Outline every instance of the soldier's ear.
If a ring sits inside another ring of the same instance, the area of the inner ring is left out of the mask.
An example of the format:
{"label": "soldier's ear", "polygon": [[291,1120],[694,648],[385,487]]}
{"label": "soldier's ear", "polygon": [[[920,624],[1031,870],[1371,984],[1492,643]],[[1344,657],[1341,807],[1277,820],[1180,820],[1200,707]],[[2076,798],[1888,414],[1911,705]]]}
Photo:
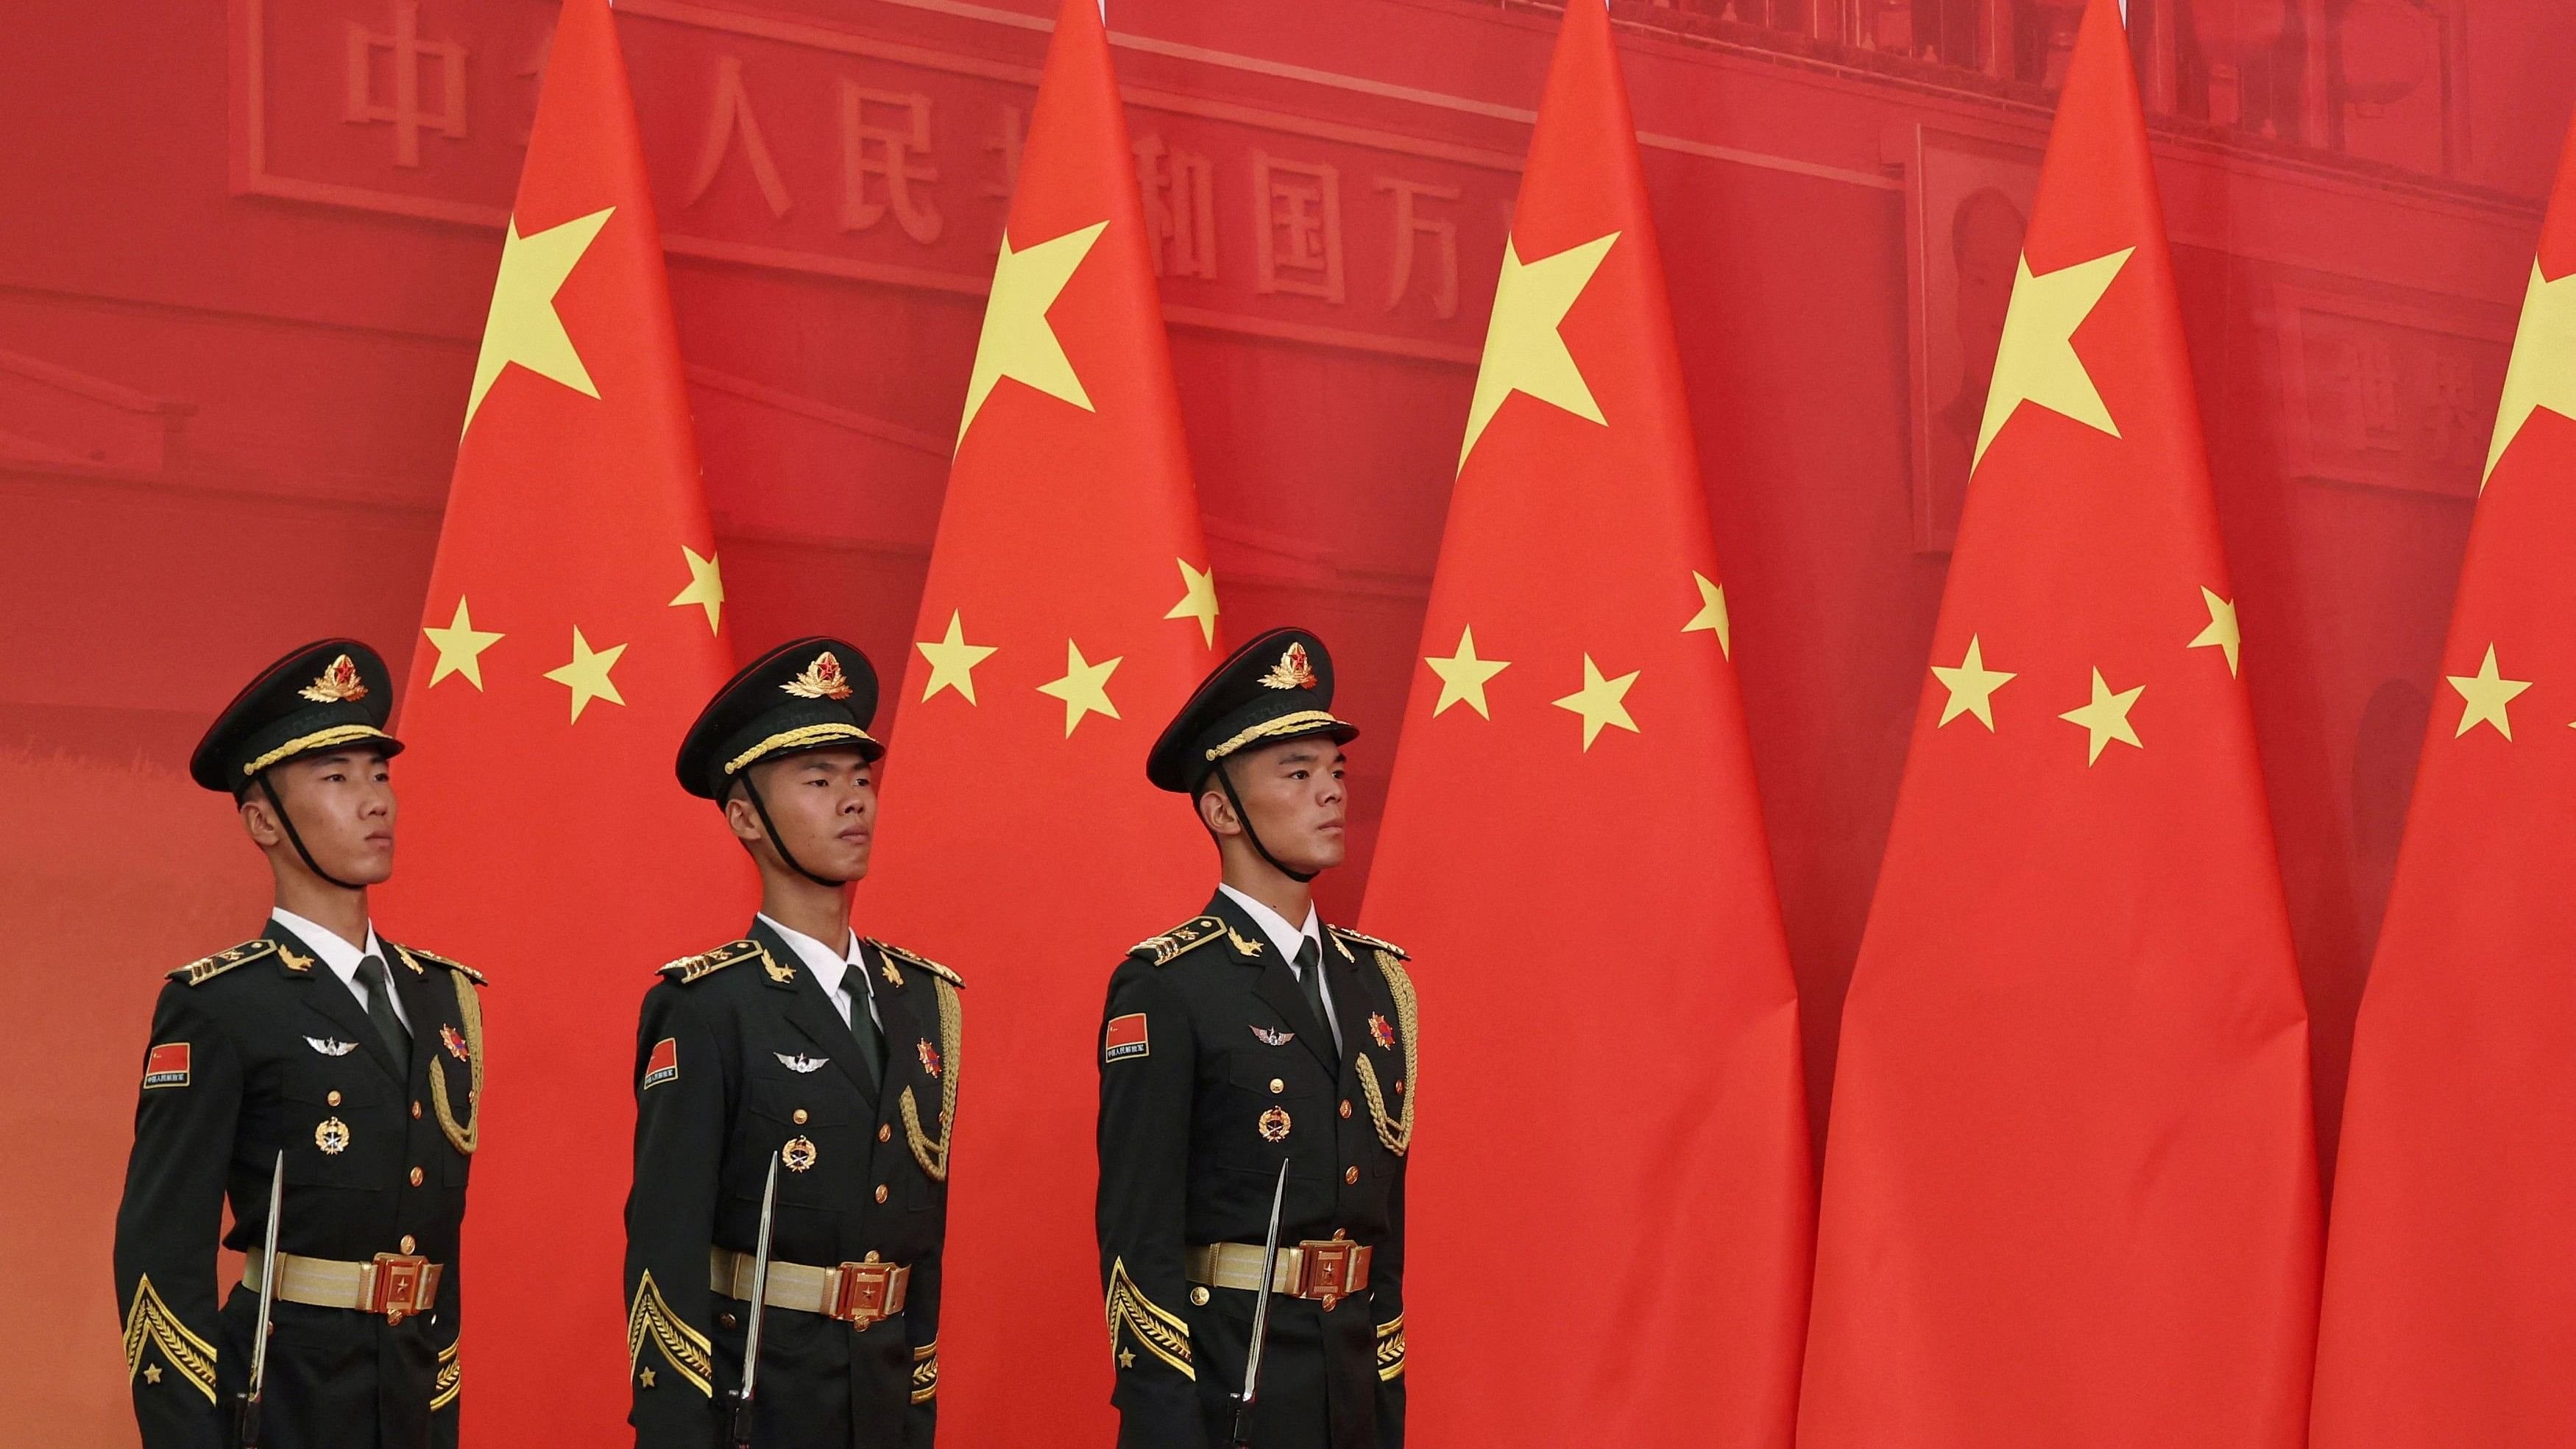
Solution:
{"label": "soldier's ear", "polygon": [[1196,794],[1194,801],[1201,822],[1211,835],[1219,837],[1239,833],[1241,822],[1232,802],[1221,788],[1216,787],[1212,775],[1209,784]]}
{"label": "soldier's ear", "polygon": [[724,804],[724,816],[729,827],[746,849],[751,849],[763,836],[758,814],[737,781],[735,786],[729,787]]}
{"label": "soldier's ear", "polygon": [[254,789],[245,791],[236,801],[239,817],[247,836],[254,844],[266,849],[281,843],[283,836],[273,810],[261,792]]}

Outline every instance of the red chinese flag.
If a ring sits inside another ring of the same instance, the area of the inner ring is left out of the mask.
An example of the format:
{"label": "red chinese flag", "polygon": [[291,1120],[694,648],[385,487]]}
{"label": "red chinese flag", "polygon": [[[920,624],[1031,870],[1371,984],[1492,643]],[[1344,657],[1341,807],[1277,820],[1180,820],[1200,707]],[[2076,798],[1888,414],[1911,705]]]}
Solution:
{"label": "red chinese flag", "polygon": [[1109,1442],[1111,1372],[1092,1223],[1100,1014],[1108,977],[1127,946],[1196,913],[1212,885],[1215,853],[1184,802],[1148,788],[1142,771],[1149,744],[1214,660],[1216,610],[1128,140],[1104,30],[1093,0],[1064,0],[1044,69],[977,350],[908,671],[898,695],[874,874],[859,896],[860,927],[953,964],[969,983],[940,1330],[942,1439],[967,1446]]}
{"label": "red chinese flag", "polygon": [[2576,580],[2567,567],[2576,536],[2576,194],[2576,141],[2570,141],[2532,271],[2443,657],[2446,676],[2419,763],[2412,810],[2357,1029],[2340,1158],[2319,1350],[2313,1444],[2319,1449],[2392,1449],[2469,1444],[2495,1449],[2576,1444],[2576,1128],[2576,894],[2568,888],[2576,860]]}
{"label": "red chinese flag", "polygon": [[1811,1240],[1810,1165],[1796,1000],[1744,729],[1727,612],[1632,119],[1605,8],[1568,5],[1535,127],[1471,410],[1362,921],[1422,962],[1422,1113],[1407,1185],[1408,1426],[1416,1446],[1789,1444]]}
{"label": "red chinese flag", "polygon": [[703,496],[655,221],[623,66],[605,0],[566,0],[555,37],[473,381],[399,732],[411,747],[396,765],[404,802],[394,930],[488,971],[489,1064],[462,1265],[465,1435],[475,1442],[610,1444],[626,1433],[621,1205],[630,1176],[635,1010],[657,964],[738,933],[751,902],[749,867],[710,809],[678,789],[670,763],[686,726],[730,670],[717,559]]}
{"label": "red chinese flag", "polygon": [[2288,1449],[2302,1442],[2320,1255],[2307,1032],[2239,660],[2239,636],[2126,34],[2113,0],[2091,0],[2070,62],[1999,354],[1885,861],[1845,1010],[1827,1150],[1799,1443],[1807,1448],[2038,1445]]}

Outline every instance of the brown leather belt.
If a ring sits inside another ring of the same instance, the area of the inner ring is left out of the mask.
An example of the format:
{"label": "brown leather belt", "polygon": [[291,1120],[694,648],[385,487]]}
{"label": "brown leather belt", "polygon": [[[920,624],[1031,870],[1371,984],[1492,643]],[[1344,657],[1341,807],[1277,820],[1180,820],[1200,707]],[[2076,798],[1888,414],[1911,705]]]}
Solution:
{"label": "brown leather belt", "polygon": [[[1338,1237],[1328,1241],[1308,1241],[1281,1246],[1269,1286],[1272,1292],[1318,1301],[1328,1309],[1342,1298],[1364,1291],[1368,1285],[1373,1248]],[[1252,1244],[1224,1243],[1184,1248],[1184,1274],[1192,1283],[1249,1291],[1259,1287],[1264,1247]]]}
{"label": "brown leather belt", "polygon": [[[280,1252],[277,1256],[277,1282],[272,1295],[275,1300],[382,1315],[393,1325],[409,1315],[428,1311],[434,1306],[443,1267],[419,1256],[382,1253],[365,1262],[325,1260]],[[262,1289],[261,1257],[255,1252],[244,1263],[243,1285],[255,1293]]]}
{"label": "brown leather belt", "polygon": [[[845,1262],[831,1268],[771,1260],[764,1301],[771,1307],[817,1314],[847,1322],[860,1331],[904,1311],[911,1267],[882,1262],[873,1253],[864,1262]],[[754,1277],[754,1255],[720,1247],[710,1247],[710,1290],[737,1300],[749,1301]]]}

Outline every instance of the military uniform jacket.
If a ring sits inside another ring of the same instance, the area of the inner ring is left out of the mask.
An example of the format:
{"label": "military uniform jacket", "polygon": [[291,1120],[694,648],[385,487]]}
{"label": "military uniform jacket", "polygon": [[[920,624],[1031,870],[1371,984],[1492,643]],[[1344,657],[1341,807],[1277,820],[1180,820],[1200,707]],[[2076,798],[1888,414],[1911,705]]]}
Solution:
{"label": "military uniform jacket", "polygon": [[[703,1449],[714,1442],[726,1395],[738,1386],[748,1305],[710,1288],[710,1247],[753,1253],[767,1165],[780,1159],[772,1259],[823,1268],[873,1259],[910,1266],[906,1310],[863,1331],[830,1316],[771,1307],[765,1318],[754,1441],[768,1449],[932,1444],[949,1135],[956,1102],[962,1027],[957,975],[905,950],[867,939],[861,953],[885,1039],[883,1080],[865,1080],[857,1040],[813,974],[763,922],[745,939],[669,965],[644,1000],[634,1062],[638,1109],[633,1182],[626,1210],[631,1412],[639,1446]],[[853,1014],[868,1008],[852,978]]]}
{"label": "military uniform jacket", "polygon": [[136,1412],[145,1449],[213,1449],[232,1441],[233,1397],[246,1387],[259,1295],[236,1283],[219,1303],[216,1244],[227,1199],[234,1221],[222,1245],[257,1256],[264,1238],[273,1168],[285,1153],[279,1252],[349,1262],[407,1251],[444,1266],[433,1310],[392,1324],[384,1314],[275,1302],[261,1416],[264,1449],[406,1449],[455,1444],[461,1382],[458,1242],[476,1136],[484,1061],[477,973],[442,958],[378,938],[413,1041],[408,1071],[399,1067],[354,994],[298,937],[273,921],[264,936],[172,972],[156,1006],[114,1245],[115,1291]]}
{"label": "military uniform jacket", "polygon": [[1326,931],[1322,965],[1344,1045],[1311,1014],[1287,962],[1240,908],[1220,892],[1205,915],[1138,946],[1112,974],[1103,1024],[1096,1222],[1122,1429],[1126,1449],[1226,1449],[1256,1298],[1249,1290],[1195,1287],[1184,1275],[1185,1246],[1264,1242],[1279,1164],[1289,1164],[1280,1226],[1282,1247],[1342,1234],[1375,1250],[1367,1290],[1326,1310],[1317,1300],[1273,1296],[1253,1430],[1258,1449],[1389,1449],[1402,1444],[1405,1350],[1403,1329],[1404,1171],[1411,1130],[1416,1007],[1400,949],[1335,927]]}

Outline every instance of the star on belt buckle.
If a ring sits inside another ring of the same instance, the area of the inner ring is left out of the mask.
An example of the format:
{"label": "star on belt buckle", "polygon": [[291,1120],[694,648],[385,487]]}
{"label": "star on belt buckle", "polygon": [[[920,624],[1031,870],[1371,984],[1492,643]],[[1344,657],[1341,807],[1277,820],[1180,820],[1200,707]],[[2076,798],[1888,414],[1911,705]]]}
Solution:
{"label": "star on belt buckle", "polygon": [[1340,1238],[1328,1241],[1309,1241],[1299,1243],[1301,1270],[1295,1296],[1317,1300],[1327,1312],[1342,1298],[1355,1293],[1364,1282],[1371,1251],[1370,1247]]}
{"label": "star on belt buckle", "polygon": [[898,1265],[877,1261],[841,1263],[838,1269],[838,1278],[830,1316],[849,1322],[854,1330],[863,1331],[893,1314],[894,1285],[902,1271]]}
{"label": "star on belt buckle", "polygon": [[380,1253],[372,1259],[365,1312],[385,1315],[388,1323],[398,1325],[406,1315],[420,1310],[419,1297],[429,1264],[425,1257]]}

